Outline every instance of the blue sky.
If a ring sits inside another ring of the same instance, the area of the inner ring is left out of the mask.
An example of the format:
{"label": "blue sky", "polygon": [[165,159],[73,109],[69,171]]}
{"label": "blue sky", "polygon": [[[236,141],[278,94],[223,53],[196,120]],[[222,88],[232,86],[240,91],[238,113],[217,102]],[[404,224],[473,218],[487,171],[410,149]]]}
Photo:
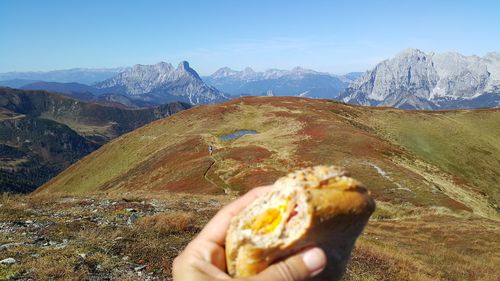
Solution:
{"label": "blue sky", "polygon": [[410,47],[437,52],[456,51],[468,55],[482,55],[491,51],[500,51],[500,1],[313,1],[258,1],[229,0],[193,1],[104,1],[50,0],[44,1],[0,0],[0,72],[33,70],[38,71],[83,67],[93,68],[127,66],[139,63],[148,64],[164,61],[175,63],[186,59],[200,74],[209,74],[223,66],[239,69],[249,66],[257,70],[272,68],[291,68],[298,65],[308,68],[340,74],[352,71],[363,71],[372,67],[379,61],[394,55],[402,49]]}

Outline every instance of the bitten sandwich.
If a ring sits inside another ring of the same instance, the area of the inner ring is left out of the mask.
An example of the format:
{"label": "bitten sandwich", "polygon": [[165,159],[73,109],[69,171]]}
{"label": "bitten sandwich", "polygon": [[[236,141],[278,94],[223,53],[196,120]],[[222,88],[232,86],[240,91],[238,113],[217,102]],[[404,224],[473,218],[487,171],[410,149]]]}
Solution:
{"label": "bitten sandwich", "polygon": [[257,274],[273,263],[290,255],[310,245],[315,245],[321,247],[327,255],[328,263],[325,269],[315,280],[337,280],[341,277],[355,242],[375,208],[375,204],[368,191],[359,181],[347,176],[346,170],[333,166],[316,166],[291,173],[277,180],[271,190],[248,206],[239,214],[232,219],[226,238],[226,257],[228,273],[234,277],[244,277]]}

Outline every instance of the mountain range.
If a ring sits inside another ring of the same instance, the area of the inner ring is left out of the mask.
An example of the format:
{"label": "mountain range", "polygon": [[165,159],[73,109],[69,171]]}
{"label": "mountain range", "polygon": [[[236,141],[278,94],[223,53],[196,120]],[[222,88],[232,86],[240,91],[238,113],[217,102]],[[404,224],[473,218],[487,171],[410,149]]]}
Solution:
{"label": "mountain range", "polygon": [[176,69],[169,63],[161,62],[154,65],[137,65],[111,78],[93,85],[94,87],[102,92],[112,93],[125,95],[135,99],[160,103],[175,101],[180,101],[187,102],[191,104],[198,104],[219,102],[227,99],[225,95],[216,88],[206,85],[195,70],[190,67],[188,61],[182,61]]}
{"label": "mountain range", "polygon": [[129,96],[122,94],[107,93],[92,86],[74,82],[70,83],[49,82],[39,81],[19,87],[19,89],[26,90],[41,90],[58,93],[67,96],[83,101],[93,102],[105,105],[112,105],[119,106],[119,105],[131,108],[154,107],[159,105],[159,102],[155,101],[147,101],[133,98]]}
{"label": "mountain range", "polygon": [[43,91],[29,91],[6,88],[0,88],[0,191],[23,192],[30,192],[68,166],[112,139],[146,124],[190,107],[184,103],[172,103],[153,108],[141,109],[129,109],[113,106],[106,106],[94,103],[84,102],[71,98]]}
{"label": "mountain range", "polygon": [[386,106],[402,108],[427,109],[470,108],[479,107],[500,107],[500,53],[490,53],[483,57],[473,56],[466,56],[456,53],[425,53],[417,49],[407,49],[392,58],[379,63],[375,68],[365,73],[358,79],[351,83],[339,99],[345,102],[373,106]]}
{"label": "mountain range", "polygon": [[233,70],[227,67],[218,70],[211,75],[203,78],[207,83],[217,88],[234,96],[254,95],[287,96],[299,96],[315,98],[334,98],[348,86],[360,73],[352,73],[342,76],[296,67],[291,70],[270,69],[263,72],[255,72],[252,68],[248,67],[240,71]]}
{"label": "mountain range", "polygon": [[128,68],[118,67],[120,68],[98,68],[94,69],[90,68],[77,68],[61,70],[47,71],[14,72],[0,73],[0,85],[4,86],[13,87],[25,85],[32,82],[41,81],[65,83],[73,82],[90,85],[112,77]]}
{"label": "mountain range", "polygon": [[182,61],[176,69],[169,63],[161,62],[154,65],[136,65],[122,71],[103,81],[90,85],[74,82],[67,83],[25,80],[12,80],[5,85],[17,85],[17,88],[28,90],[43,90],[56,92],[85,101],[108,102],[120,103],[129,107],[135,107],[154,106],[169,102],[186,102],[193,105],[220,102],[227,99],[224,93],[215,88],[205,84],[195,70],[190,67],[188,62]]}
{"label": "mountain range", "polygon": [[10,77],[14,79],[2,83],[18,88],[33,90],[45,90],[57,92],[82,100],[101,103],[121,104],[128,107],[152,107],[166,102],[179,101],[186,102],[192,105],[222,102],[230,98],[249,95],[262,96],[297,96],[315,98],[337,99],[349,103],[371,106],[386,106],[407,109],[438,109],[496,107],[500,107],[500,53],[489,53],[483,57],[462,55],[458,53],[426,53],[417,49],[406,49],[393,58],[382,61],[371,70],[364,73],[354,72],[343,75],[336,75],[297,67],[290,70],[270,69],[263,72],[257,72],[248,67],[240,71],[233,70],[227,67],[221,68],[210,76],[202,77],[183,60],[176,69],[169,63],[162,62],[152,65],[137,65],[127,68],[107,70],[85,70],[85,77],[100,75],[107,78],[90,85],[74,82],[69,83],[26,80],[22,79],[49,78],[58,75],[67,79],[82,69],[68,70],[66,76],[63,71],[46,72],[43,77],[36,73],[14,75],[15,73],[0,74],[0,78]]}

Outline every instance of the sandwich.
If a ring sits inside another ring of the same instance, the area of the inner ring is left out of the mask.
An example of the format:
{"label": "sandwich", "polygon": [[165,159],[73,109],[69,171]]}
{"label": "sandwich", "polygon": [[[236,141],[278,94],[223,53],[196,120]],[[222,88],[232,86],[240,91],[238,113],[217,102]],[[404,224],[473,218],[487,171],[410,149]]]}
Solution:
{"label": "sandwich", "polygon": [[358,181],[350,177],[344,169],[334,166],[317,166],[293,172],[277,180],[269,192],[254,201],[232,219],[226,237],[226,262],[228,273],[234,277],[245,277],[257,274],[272,264],[293,254],[308,246],[313,245],[321,247],[326,253],[328,261],[326,268],[315,280],[337,280],[341,278],[355,242],[375,208],[375,203],[366,188]]}

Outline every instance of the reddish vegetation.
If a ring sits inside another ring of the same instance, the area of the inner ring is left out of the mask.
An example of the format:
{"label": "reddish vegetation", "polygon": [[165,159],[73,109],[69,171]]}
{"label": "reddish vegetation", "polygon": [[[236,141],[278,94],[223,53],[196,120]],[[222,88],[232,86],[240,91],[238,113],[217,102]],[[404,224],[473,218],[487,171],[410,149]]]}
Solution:
{"label": "reddish vegetation", "polygon": [[222,150],[219,154],[220,157],[225,158],[231,159],[245,163],[250,164],[256,163],[269,158],[272,154],[270,151],[262,147],[254,145],[248,145],[250,146],[238,147],[234,147]]}
{"label": "reddish vegetation", "polygon": [[443,206],[446,206],[452,209],[463,210],[470,212],[472,212],[472,209],[469,208],[465,205],[455,200],[448,197],[444,199],[442,203]]}
{"label": "reddish vegetation", "polygon": [[103,189],[112,188],[120,182],[126,181],[129,191],[149,189],[158,190],[164,190],[190,192],[198,192],[202,190],[207,193],[221,192],[220,188],[215,186],[204,178],[204,174],[213,161],[209,156],[206,150],[207,144],[203,142],[200,137],[192,137],[192,138],[163,150],[153,156],[142,164],[106,185]]}
{"label": "reddish vegetation", "polygon": [[243,191],[247,191],[255,187],[272,184],[278,178],[285,175],[285,173],[271,169],[269,170],[264,170],[260,168],[253,169],[249,169],[244,172],[236,177],[230,178],[229,184],[237,190]]}

